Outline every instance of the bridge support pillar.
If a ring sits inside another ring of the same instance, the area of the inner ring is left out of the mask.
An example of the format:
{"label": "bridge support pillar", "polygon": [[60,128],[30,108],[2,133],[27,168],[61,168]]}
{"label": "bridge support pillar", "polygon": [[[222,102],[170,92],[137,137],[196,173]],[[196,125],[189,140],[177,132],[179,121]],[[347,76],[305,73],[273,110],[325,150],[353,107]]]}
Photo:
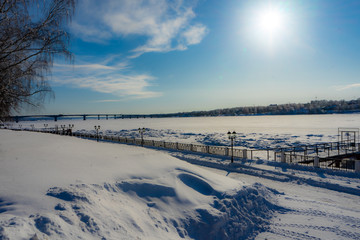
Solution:
{"label": "bridge support pillar", "polygon": [[114,119],[116,119],[116,115],[114,115]]}
{"label": "bridge support pillar", "polygon": [[314,158],[314,167],[319,168],[320,167],[320,163],[319,158],[320,157],[316,156]]}
{"label": "bridge support pillar", "polygon": [[57,120],[57,116],[54,116],[54,120],[56,123]]}
{"label": "bridge support pillar", "polygon": [[108,120],[108,115],[106,115],[106,120]]}
{"label": "bridge support pillar", "polygon": [[98,120],[100,120],[100,115],[98,115]]}
{"label": "bridge support pillar", "polygon": [[86,119],[86,115],[83,115],[83,119],[85,122]]}
{"label": "bridge support pillar", "polygon": [[360,160],[355,160],[355,171],[356,173],[360,173]]}

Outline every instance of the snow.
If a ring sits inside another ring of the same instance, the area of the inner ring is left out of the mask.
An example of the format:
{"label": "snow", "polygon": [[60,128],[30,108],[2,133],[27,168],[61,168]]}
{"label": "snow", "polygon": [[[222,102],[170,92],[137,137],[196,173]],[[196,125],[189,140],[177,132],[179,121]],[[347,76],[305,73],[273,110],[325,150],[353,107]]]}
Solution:
{"label": "snow", "polygon": [[[0,239],[52,239],[347,239],[360,239],[360,177],[358,173],[328,170],[261,160],[237,160],[231,165],[228,157],[153,148],[148,148],[105,142],[97,142],[79,138],[21,131],[0,130]],[[31,124],[43,128],[46,122],[50,128],[57,124],[75,124],[75,131],[92,132],[94,124],[101,125],[102,134],[138,137],[137,127],[147,127],[145,137],[148,139],[221,145],[228,145],[226,132],[235,130],[240,134],[236,146],[258,148],[293,145],[337,140],[337,127],[356,128],[360,114],[338,115],[225,117],[203,118],[133,119],[101,120],[75,120],[20,122],[23,128],[31,128]]]}
{"label": "snow", "polygon": [[2,130],[0,144],[1,157],[0,182],[0,236],[4,239],[29,239],[36,234],[37,238],[66,239],[167,239],[190,238],[203,239],[215,237],[224,238],[238,238],[249,237],[259,231],[264,229],[273,213],[274,195],[271,191],[258,184],[251,186],[241,181],[222,176],[184,162],[161,152],[133,146],[97,142],[49,134]]}

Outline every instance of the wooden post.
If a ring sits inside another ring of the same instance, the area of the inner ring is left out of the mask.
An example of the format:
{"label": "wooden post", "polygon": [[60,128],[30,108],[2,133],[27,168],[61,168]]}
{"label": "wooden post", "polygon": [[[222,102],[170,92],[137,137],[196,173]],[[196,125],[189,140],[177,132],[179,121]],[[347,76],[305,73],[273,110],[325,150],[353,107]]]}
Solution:
{"label": "wooden post", "polygon": [[249,158],[247,156],[247,149],[243,149],[243,158],[245,159]]}
{"label": "wooden post", "polygon": [[320,167],[319,162],[320,164],[319,159],[319,158],[320,157],[316,156],[314,158],[314,167],[319,168]]}
{"label": "wooden post", "polygon": [[286,158],[284,149],[282,149],[281,152],[281,161],[282,163],[286,163]]}

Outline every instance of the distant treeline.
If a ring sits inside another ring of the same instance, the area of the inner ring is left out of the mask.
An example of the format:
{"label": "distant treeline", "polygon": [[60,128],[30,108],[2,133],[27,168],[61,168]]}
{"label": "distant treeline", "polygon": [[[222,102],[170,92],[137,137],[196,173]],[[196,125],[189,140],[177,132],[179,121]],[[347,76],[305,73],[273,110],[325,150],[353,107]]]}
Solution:
{"label": "distant treeline", "polygon": [[[201,111],[185,112],[161,114],[115,114],[115,118],[119,119],[124,118],[144,118],[183,117],[195,117],[218,116],[236,116],[259,115],[285,115],[308,114],[321,114],[344,113],[360,113],[360,98],[348,101],[342,100],[316,100],[309,103],[299,103],[277,104],[272,104],[268,106],[256,106],[240,107],[219,109],[207,111]],[[76,115],[55,115],[43,116],[45,115],[37,116],[36,115],[30,116],[17,116],[22,120],[45,120],[52,119],[56,116],[63,119],[72,119],[83,118],[82,114]],[[100,118],[95,114],[87,115],[87,118]],[[109,114],[108,118],[114,118],[114,114]],[[14,121],[16,120],[16,116],[8,118]],[[101,118],[105,118],[105,114],[101,114]]]}
{"label": "distant treeline", "polygon": [[198,111],[177,113],[171,114],[157,115],[157,117],[187,117],[210,116],[230,116],[253,115],[284,115],[307,114],[321,114],[344,113],[351,113],[360,112],[360,98],[348,101],[342,100],[317,100],[306,103],[273,104],[266,106],[256,106],[240,107],[220,109],[213,110],[207,111]]}

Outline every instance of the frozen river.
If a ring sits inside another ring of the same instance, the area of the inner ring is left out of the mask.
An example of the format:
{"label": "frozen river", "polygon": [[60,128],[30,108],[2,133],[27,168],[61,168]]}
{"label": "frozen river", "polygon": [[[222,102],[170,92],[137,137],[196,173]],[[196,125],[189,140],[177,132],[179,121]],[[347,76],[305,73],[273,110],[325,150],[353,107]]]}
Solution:
{"label": "frozen river", "polygon": [[144,137],[150,139],[176,142],[196,143],[212,145],[228,145],[228,140],[226,134],[229,131],[235,131],[238,133],[235,145],[244,147],[255,148],[278,147],[294,146],[300,144],[309,144],[336,141],[338,140],[338,128],[360,128],[360,114],[330,114],[326,115],[294,115],[260,116],[215,117],[166,118],[113,119],[89,119],[85,120],[79,119],[67,119],[56,121],[32,121],[20,122],[12,127],[30,128],[32,124],[36,128],[44,128],[45,124],[49,127],[74,124],[73,131],[90,132],[94,132],[94,126],[101,126],[101,134],[125,136],[128,137],[139,137],[138,128],[147,128]]}

